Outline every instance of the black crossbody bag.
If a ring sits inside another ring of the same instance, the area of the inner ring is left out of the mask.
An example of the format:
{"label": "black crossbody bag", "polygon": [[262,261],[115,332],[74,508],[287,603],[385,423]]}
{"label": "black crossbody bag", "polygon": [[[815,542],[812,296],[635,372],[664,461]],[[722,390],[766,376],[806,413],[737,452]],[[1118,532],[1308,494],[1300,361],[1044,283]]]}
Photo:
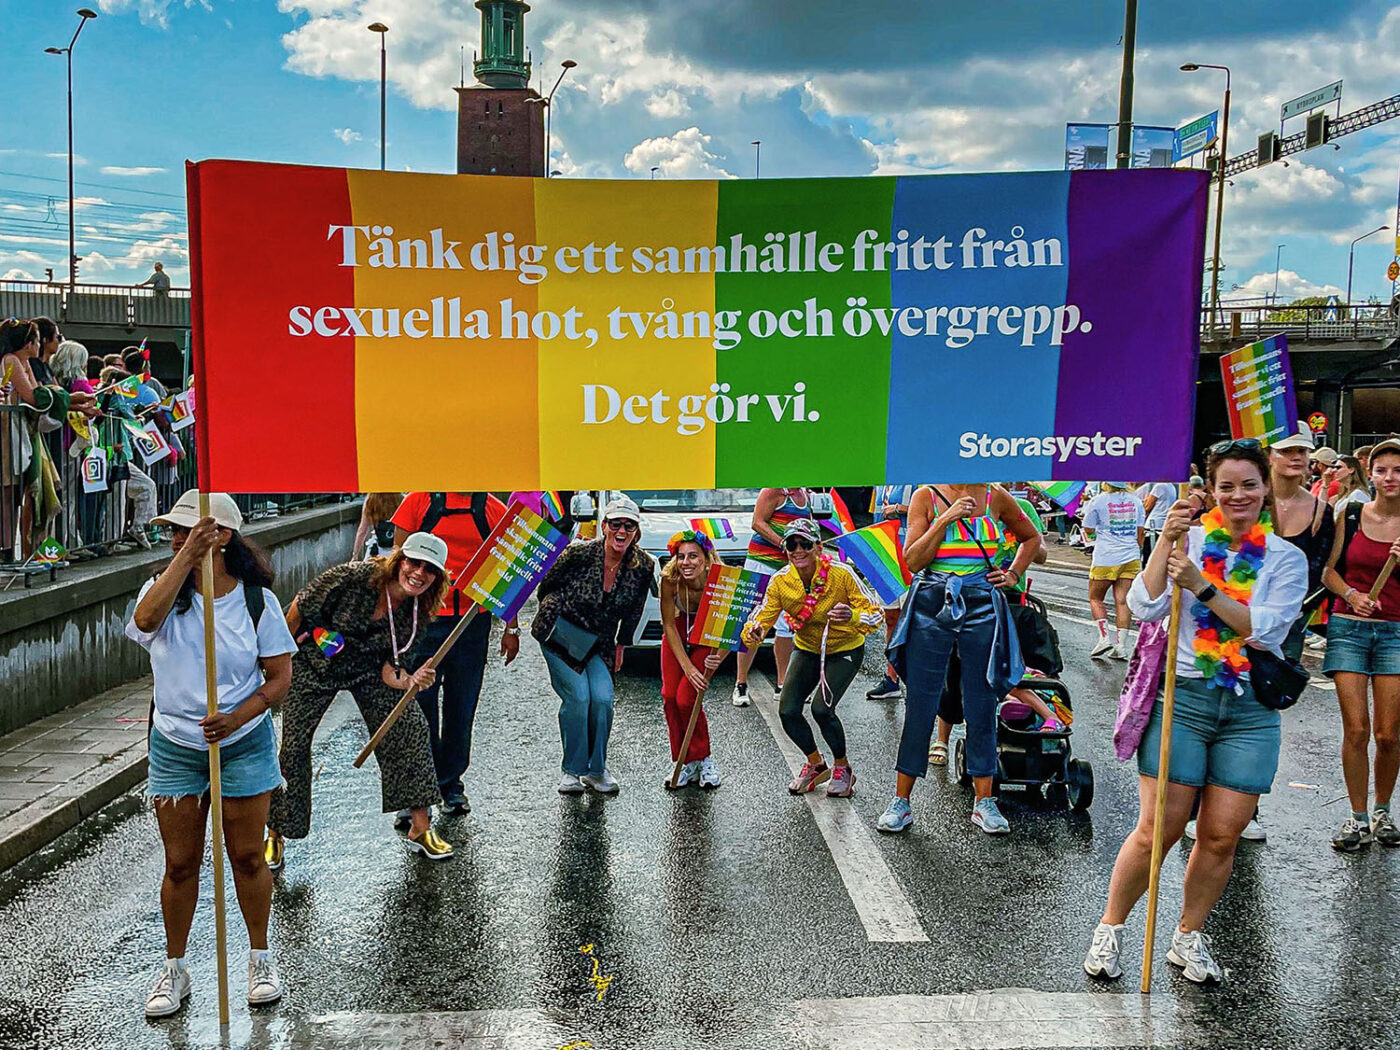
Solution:
{"label": "black crossbody bag", "polygon": [[1276,710],[1284,710],[1293,706],[1301,696],[1310,679],[1309,672],[1300,664],[1279,656],[1268,650],[1251,648],[1249,652],[1250,668],[1250,680],[1256,699],[1266,707]]}

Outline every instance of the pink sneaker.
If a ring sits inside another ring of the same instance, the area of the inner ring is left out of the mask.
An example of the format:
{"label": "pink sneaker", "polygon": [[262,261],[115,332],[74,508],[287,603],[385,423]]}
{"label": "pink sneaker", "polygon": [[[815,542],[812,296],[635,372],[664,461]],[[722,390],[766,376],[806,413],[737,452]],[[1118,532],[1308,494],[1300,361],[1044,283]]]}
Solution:
{"label": "pink sneaker", "polygon": [[827,786],[826,795],[830,797],[850,797],[853,793],[856,777],[852,769],[847,765],[845,766],[836,766],[832,771],[830,781]]}
{"label": "pink sneaker", "polygon": [[1040,733],[1054,733],[1063,731],[1066,726],[1056,718],[1051,718],[1044,721],[1039,730]]}
{"label": "pink sneaker", "polygon": [[788,786],[789,793],[800,794],[811,792],[817,787],[831,778],[832,774],[830,768],[824,763],[814,766],[809,762],[805,762],[797,776]]}

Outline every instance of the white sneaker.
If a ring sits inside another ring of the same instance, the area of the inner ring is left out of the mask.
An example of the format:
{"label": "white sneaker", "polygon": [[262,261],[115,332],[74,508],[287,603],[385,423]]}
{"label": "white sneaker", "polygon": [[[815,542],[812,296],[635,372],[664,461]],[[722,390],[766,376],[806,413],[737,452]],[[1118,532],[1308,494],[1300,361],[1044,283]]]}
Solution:
{"label": "white sneaker", "polygon": [[1091,658],[1107,658],[1112,654],[1115,647],[1115,642],[1107,635],[1103,635],[1091,651]]}
{"label": "white sneaker", "polygon": [[674,784],[677,789],[685,787],[698,781],[700,774],[700,762],[689,762],[683,764]]}
{"label": "white sneaker", "polygon": [[250,952],[249,965],[248,1002],[250,1006],[268,1005],[277,1002],[283,995],[279,974],[270,952]]}
{"label": "white sneaker", "polygon": [[740,708],[750,706],[750,699],[748,695],[748,687],[747,683],[736,683],[731,698],[732,705]]}
{"label": "white sneaker", "polygon": [[1265,842],[1267,839],[1267,833],[1256,818],[1251,818],[1241,833],[1240,837],[1242,840],[1254,842]]}
{"label": "white sneaker", "polygon": [[1212,981],[1218,983],[1223,982],[1223,975],[1220,967],[1214,960],[1209,951],[1210,937],[1199,931],[1182,932],[1178,929],[1173,931],[1172,944],[1167,956],[1169,962],[1183,969],[1183,976],[1195,983],[1202,984]]}
{"label": "white sneaker", "polygon": [[1119,964],[1120,948],[1120,936],[1124,928],[1124,924],[1112,925],[1102,922],[1096,927],[1091,945],[1083,964],[1085,972],[1091,976],[1115,979],[1121,977],[1122,972]]}
{"label": "white sneaker", "polygon": [[582,780],[578,777],[567,773],[563,773],[558,784],[558,792],[561,794],[580,794],[584,792],[585,788]]}
{"label": "white sneaker", "polygon": [[1120,632],[1118,643],[1114,646],[1110,654],[1113,659],[1126,661],[1131,658],[1133,650],[1133,641],[1131,635],[1127,632]]}
{"label": "white sneaker", "polygon": [[598,776],[586,774],[579,778],[584,786],[600,794],[610,795],[615,794],[620,790],[620,784],[605,767],[602,774]]}
{"label": "white sneaker", "polygon": [[699,787],[707,790],[717,788],[722,784],[719,772],[712,756],[708,756],[699,763]]}
{"label": "white sneaker", "polygon": [[190,995],[192,982],[189,970],[183,967],[179,967],[171,960],[167,960],[149,994],[145,1008],[145,1013],[148,1018],[159,1018],[171,1016],[180,1009],[184,999]]}
{"label": "white sneaker", "polygon": [[1194,818],[1187,822],[1184,831],[1184,836],[1192,840],[1197,839],[1197,822]]}

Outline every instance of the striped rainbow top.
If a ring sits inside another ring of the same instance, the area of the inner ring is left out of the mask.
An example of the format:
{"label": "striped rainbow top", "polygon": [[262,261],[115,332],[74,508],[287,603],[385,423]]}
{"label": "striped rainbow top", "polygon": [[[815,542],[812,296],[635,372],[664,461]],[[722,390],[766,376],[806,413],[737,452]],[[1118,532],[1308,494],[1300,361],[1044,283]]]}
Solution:
{"label": "striped rainbow top", "polygon": [[[756,530],[751,538],[747,553],[750,568],[765,572],[770,575],[787,565],[785,553]],[[798,518],[813,518],[809,496],[806,505],[799,506],[789,491],[785,491],[785,499],[769,518],[769,522],[775,532],[785,536],[787,525]]]}
{"label": "striped rainbow top", "polygon": [[[994,556],[1002,540],[1001,522],[988,515],[950,522],[934,559],[927,568],[927,572],[939,572],[955,575],[969,575],[986,570],[986,561],[983,556],[982,548],[989,557]],[[982,550],[977,546],[980,540]]]}

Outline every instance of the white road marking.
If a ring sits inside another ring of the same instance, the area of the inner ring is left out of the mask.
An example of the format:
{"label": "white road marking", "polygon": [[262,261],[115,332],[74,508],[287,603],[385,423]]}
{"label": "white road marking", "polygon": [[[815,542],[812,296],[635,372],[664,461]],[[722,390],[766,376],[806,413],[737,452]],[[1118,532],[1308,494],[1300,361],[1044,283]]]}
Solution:
{"label": "white road marking", "polygon": [[[847,799],[828,799],[820,788],[804,798],[825,841],[870,942],[926,943],[928,939],[917,914],[898,881],[887,866],[870,830]],[[756,695],[751,688],[751,696],[794,777],[806,760],[788,738],[781,725],[775,700]]]}
{"label": "white road marking", "polygon": [[966,994],[815,999],[794,1004],[798,1022],[813,1039],[812,1047],[860,1047],[864,1050],[1012,1050],[1089,1046],[1112,1048],[1178,1045],[1181,1035],[1176,1006],[1169,996],[1146,997],[1130,994],[1040,992],[1026,989],[1002,989]]}

